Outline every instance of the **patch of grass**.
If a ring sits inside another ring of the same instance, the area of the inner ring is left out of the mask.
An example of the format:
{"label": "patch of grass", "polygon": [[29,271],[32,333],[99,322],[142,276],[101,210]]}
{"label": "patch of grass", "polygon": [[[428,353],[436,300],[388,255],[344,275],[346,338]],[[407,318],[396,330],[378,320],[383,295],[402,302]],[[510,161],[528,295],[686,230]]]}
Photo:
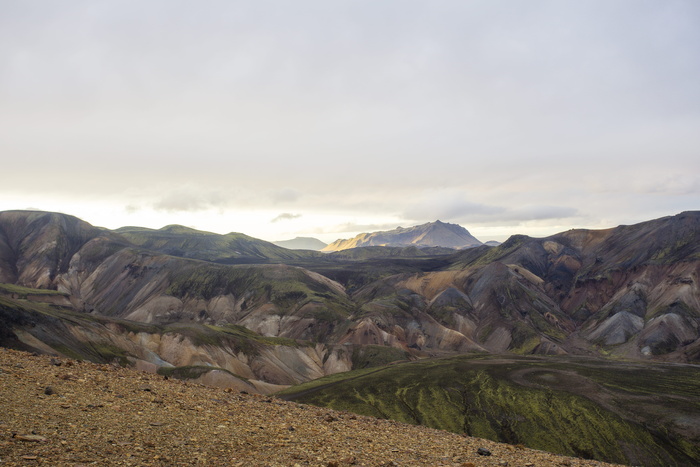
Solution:
{"label": "patch of grass", "polygon": [[16,294],[19,298],[26,299],[28,295],[47,295],[64,296],[68,296],[68,294],[54,290],[44,289],[38,289],[25,287],[12,284],[0,283],[0,293],[7,294]]}
{"label": "patch of grass", "polygon": [[351,359],[353,369],[359,369],[375,367],[398,361],[408,360],[411,355],[407,352],[393,347],[374,345],[366,345],[356,347],[353,352]]}
{"label": "patch of grass", "polygon": [[[677,368],[674,377],[655,369],[651,374],[634,366],[629,372],[620,371],[628,364],[608,362],[597,365],[585,360],[532,357],[460,356],[399,364],[361,373],[350,372],[331,380],[321,380],[317,386],[302,385],[283,391],[286,399],[437,428],[563,454],[629,464],[660,465],[693,465],[700,460],[700,449],[686,432],[659,418],[659,404],[684,417],[700,416],[700,407],[691,394],[700,394],[700,369],[689,367]],[[595,397],[603,380],[614,401],[602,406]],[[547,378],[519,380],[517,374],[534,370],[546,370]],[[641,391],[652,376],[657,380],[629,406],[630,391]],[[688,402],[678,405],[678,397],[686,398]],[[686,389],[670,389],[675,384]],[[646,402],[638,398],[646,395]]]}

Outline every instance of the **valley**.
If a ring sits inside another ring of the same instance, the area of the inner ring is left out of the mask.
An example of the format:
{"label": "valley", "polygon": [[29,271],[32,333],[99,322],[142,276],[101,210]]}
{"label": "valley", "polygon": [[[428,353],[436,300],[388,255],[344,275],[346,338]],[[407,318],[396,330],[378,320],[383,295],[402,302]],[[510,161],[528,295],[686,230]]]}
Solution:
{"label": "valley", "polygon": [[[65,214],[34,211],[0,211],[0,346],[70,358],[117,364],[211,385],[266,395],[285,390],[303,401],[567,454],[643,465],[690,465],[698,459],[699,408],[689,395],[698,389],[697,363],[700,359],[700,211],[604,230],[570,230],[543,239],[517,235],[496,246],[475,243],[456,249],[440,245],[440,239],[465,229],[438,222],[420,226],[420,241],[349,248],[331,252],[287,249],[240,233],[221,235],[182,227],[102,229]],[[371,238],[391,238],[385,231]]]}

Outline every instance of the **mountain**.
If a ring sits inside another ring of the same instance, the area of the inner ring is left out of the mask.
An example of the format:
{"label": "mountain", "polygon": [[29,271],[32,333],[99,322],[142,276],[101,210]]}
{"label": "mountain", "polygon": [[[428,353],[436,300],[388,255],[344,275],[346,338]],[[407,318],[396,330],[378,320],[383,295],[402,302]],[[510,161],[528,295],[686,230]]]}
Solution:
{"label": "mountain", "polygon": [[224,235],[201,231],[178,225],[170,225],[157,230],[140,227],[124,227],[114,230],[133,244],[146,249],[169,255],[230,264],[281,262],[321,256],[320,254],[309,251],[293,251],[262,240],[251,237],[241,233],[229,233]]}
{"label": "mountain", "polygon": [[[280,337],[321,343],[326,346],[387,346],[397,358],[405,352],[416,357],[442,352],[515,352],[527,354],[611,354],[629,358],[700,362],[700,291],[697,280],[700,263],[700,213],[694,212],[606,230],[572,230],[541,239],[515,235],[497,247],[480,246],[445,255],[451,250],[409,247],[364,247],[329,254],[288,250],[240,234],[218,235],[175,226],[158,230],[127,228],[110,231],[94,227],[74,217],[55,213],[11,211],[0,213],[0,280],[8,285],[61,292],[63,305],[76,312],[161,326],[183,323],[205,326],[241,326],[263,337]],[[220,264],[231,260],[231,252],[240,254],[244,264]]]}
{"label": "mountain", "polygon": [[[515,235],[496,247],[483,245],[461,250],[412,245],[361,247],[330,253],[286,249],[240,234],[219,235],[172,225],[158,230],[130,227],[113,231],[95,227],[70,215],[33,211],[0,211],[0,345],[42,353],[126,365],[209,384],[217,384],[252,392],[270,393],[288,386],[353,369],[385,373],[385,364],[446,356],[498,354],[527,356],[545,371],[542,384],[536,374],[516,375],[515,383],[542,385],[570,375],[574,386],[579,382],[558,359],[586,356],[630,360],[643,367],[663,362],[700,364],[700,212],[688,212],[636,224],[601,230],[571,230],[544,238]],[[673,435],[679,426],[690,434],[700,431],[699,418],[681,417],[658,430],[640,420],[648,436],[660,436],[682,451],[686,443]],[[478,421],[502,428],[502,433],[516,433],[523,419],[507,410],[503,416]],[[483,391],[507,395],[498,384],[485,378],[477,379]],[[675,402],[665,400],[658,413],[675,413]],[[387,390],[413,398],[402,386]],[[452,401],[455,410],[463,416],[465,405]],[[379,397],[365,397],[383,410]],[[451,387],[456,398],[462,397],[459,386]],[[428,424],[419,411],[414,416]],[[399,418],[397,411],[383,412]],[[647,372],[644,381],[655,381]]]}
{"label": "mountain", "polygon": [[339,239],[327,246],[321,251],[339,251],[352,248],[372,246],[386,246],[403,247],[407,246],[430,247],[443,247],[457,249],[471,248],[483,244],[465,229],[457,224],[445,223],[438,221],[407,228],[399,227],[394,230],[360,234],[351,239]]}
{"label": "mountain", "polygon": [[284,248],[296,250],[300,249],[303,250],[310,250],[317,251],[321,250],[327,246],[327,244],[315,238],[309,237],[296,237],[296,238],[288,240],[272,242],[276,245]]}

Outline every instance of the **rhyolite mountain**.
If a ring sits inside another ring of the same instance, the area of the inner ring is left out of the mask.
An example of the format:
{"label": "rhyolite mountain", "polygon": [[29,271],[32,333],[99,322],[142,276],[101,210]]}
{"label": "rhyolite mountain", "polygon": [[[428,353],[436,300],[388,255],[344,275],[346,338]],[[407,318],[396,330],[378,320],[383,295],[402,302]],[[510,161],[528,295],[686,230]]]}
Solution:
{"label": "rhyolite mountain", "polygon": [[311,251],[296,251],[239,233],[232,232],[224,235],[197,230],[178,225],[170,225],[159,229],[151,229],[140,227],[123,227],[114,231],[136,246],[153,251],[169,255],[215,262],[234,264],[289,261],[322,256]]}
{"label": "rhyolite mountain", "polygon": [[495,353],[615,355],[629,358],[692,362],[700,361],[700,292],[697,285],[700,262],[700,213],[693,212],[606,230],[572,230],[541,239],[516,235],[497,247],[479,246],[463,250],[384,247],[359,248],[329,254],[288,250],[240,234],[218,235],[175,226],[157,230],[129,227],[110,232],[64,214],[29,211],[0,211],[0,314],[2,344],[99,360],[118,359],[143,366],[212,369],[222,369],[227,380],[269,389],[265,384],[288,385],[326,374],[401,359],[474,351]]}
{"label": "rhyolite mountain", "polygon": [[339,251],[351,248],[373,246],[385,246],[404,247],[408,246],[427,247],[443,247],[457,249],[469,248],[482,245],[480,241],[471,235],[467,229],[455,224],[446,223],[439,221],[406,228],[399,227],[394,230],[360,234],[351,239],[340,239],[326,246],[322,251]]}
{"label": "rhyolite mountain", "polygon": [[296,238],[288,240],[277,241],[273,242],[276,245],[284,248],[296,250],[310,250],[317,251],[321,250],[328,245],[324,242],[312,237],[296,237]]}
{"label": "rhyolite mountain", "polygon": [[[109,231],[64,214],[30,211],[0,211],[0,345],[69,357],[124,364],[177,377],[264,394],[329,375],[338,376],[336,390],[350,390],[340,372],[359,368],[387,383],[371,387],[394,392],[346,399],[344,404],[362,404],[362,397],[387,416],[412,417],[422,423],[462,420],[464,432],[482,430],[488,438],[531,444],[531,417],[521,417],[511,395],[527,390],[527,402],[550,430],[552,390],[578,388],[574,398],[557,392],[556,399],[583,418],[581,437],[568,445],[577,456],[624,455],[630,464],[687,465],[684,455],[696,462],[700,425],[684,404],[694,404],[692,388],[699,384],[696,366],[675,363],[700,363],[700,212],[689,212],[631,225],[602,230],[574,229],[544,238],[515,235],[496,247],[483,245],[461,250],[413,245],[360,247],[329,253],[287,249],[240,234],[219,235],[172,225],[159,230],[130,227]],[[484,359],[483,367],[504,372],[508,379],[475,368],[475,380],[464,376],[461,366],[443,365],[440,358],[434,360],[438,374],[463,376],[438,390],[455,409],[439,410],[415,405],[434,389],[394,379],[421,369],[413,363],[380,366],[392,362],[465,354],[458,358],[483,359],[489,354],[527,355],[524,371],[505,365],[496,370]],[[628,369],[605,371],[624,379],[616,382],[596,369],[607,356],[632,362]],[[631,438],[618,450],[607,441],[617,437],[620,415]],[[645,395],[611,403],[621,390]],[[656,398],[670,381],[676,385],[668,397]],[[644,404],[644,413],[629,409],[629,403]],[[339,401],[326,389],[319,397]],[[582,356],[595,357],[596,364],[586,363]],[[645,463],[655,455],[659,463]],[[597,399],[586,394],[594,389]]]}

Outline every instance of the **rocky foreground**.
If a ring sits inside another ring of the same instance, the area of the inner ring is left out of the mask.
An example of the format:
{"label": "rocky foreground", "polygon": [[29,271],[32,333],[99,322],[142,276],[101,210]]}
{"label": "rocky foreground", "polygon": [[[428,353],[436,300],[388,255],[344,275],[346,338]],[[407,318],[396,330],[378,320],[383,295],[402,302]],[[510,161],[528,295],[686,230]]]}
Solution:
{"label": "rocky foreground", "polygon": [[0,465],[39,465],[62,466],[110,465],[313,466],[555,466],[606,466],[601,462],[570,458],[431,429],[282,401],[273,397],[245,394],[237,391],[205,387],[119,367],[41,356],[0,348]]}

